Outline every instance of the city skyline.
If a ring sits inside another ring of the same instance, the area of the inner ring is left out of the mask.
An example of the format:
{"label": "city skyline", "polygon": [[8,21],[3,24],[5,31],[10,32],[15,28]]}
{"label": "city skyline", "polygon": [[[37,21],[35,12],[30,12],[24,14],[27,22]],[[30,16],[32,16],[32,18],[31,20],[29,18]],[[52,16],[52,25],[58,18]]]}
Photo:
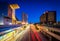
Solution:
{"label": "city skyline", "polygon": [[60,2],[59,0],[0,0],[0,41],[60,41],[60,4],[59,6]]}
{"label": "city skyline", "polygon": [[24,13],[28,14],[28,22],[37,23],[35,22],[40,22],[39,17],[46,11],[56,11],[57,13],[56,12],[57,16],[57,21],[60,21],[59,17],[60,18],[59,14],[60,16],[59,12],[60,14],[60,12],[59,8],[60,10],[59,6],[60,8],[59,4],[59,0],[56,1],[52,0],[45,0],[41,1],[43,0],[38,1],[34,0],[36,1],[32,0],[34,1],[30,0],[32,1],[28,0],[30,1],[24,0],[26,1],[20,0],[22,1],[16,0],[18,1],[14,0],[14,2],[12,1],[7,0],[9,1],[6,0],[6,1],[1,0],[0,2],[8,2],[9,4],[16,3],[20,6],[20,9],[17,9],[16,12],[16,16],[19,20],[23,20],[22,19],[21,15],[22,17],[22,12],[26,12]]}

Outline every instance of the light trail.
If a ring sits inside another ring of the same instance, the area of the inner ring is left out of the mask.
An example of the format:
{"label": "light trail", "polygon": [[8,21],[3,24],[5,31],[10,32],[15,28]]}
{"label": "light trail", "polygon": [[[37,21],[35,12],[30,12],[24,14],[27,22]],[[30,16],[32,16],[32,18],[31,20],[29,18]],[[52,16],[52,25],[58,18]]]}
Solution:
{"label": "light trail", "polygon": [[[22,31],[21,33],[18,34],[18,37],[15,39],[18,40],[18,38],[19,38],[20,41],[24,36],[25,33],[27,33],[27,31],[29,31],[30,26],[28,25],[25,30]],[[20,38],[19,37],[20,37]]]}
{"label": "light trail", "polygon": [[38,40],[38,41],[42,41],[40,37],[39,36],[39,35],[36,30],[34,25],[31,25],[31,28],[33,32]]}
{"label": "light trail", "polygon": [[6,34],[0,37],[0,41],[5,41],[6,39],[6,41],[12,38],[12,40],[14,36],[15,38],[18,33],[16,33],[15,29],[17,29],[17,32],[19,28],[20,30],[20,27],[18,27],[13,29],[7,30],[5,31],[0,33],[0,35],[4,34],[5,32]]}
{"label": "light trail", "polygon": [[32,38],[33,41],[36,41],[35,36],[32,32],[31,34]]}

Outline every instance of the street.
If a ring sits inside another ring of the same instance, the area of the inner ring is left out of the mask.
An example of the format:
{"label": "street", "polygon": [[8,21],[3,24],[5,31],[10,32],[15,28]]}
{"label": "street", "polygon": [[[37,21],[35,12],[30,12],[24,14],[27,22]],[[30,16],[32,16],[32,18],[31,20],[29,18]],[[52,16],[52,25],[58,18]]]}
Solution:
{"label": "street", "polygon": [[[58,28],[56,29],[56,28],[49,28],[45,26],[41,26],[41,25],[34,25],[34,24],[23,25],[25,25],[2,32],[4,32],[0,33],[0,41],[53,41],[53,40],[55,41],[55,40],[57,41],[57,40],[59,41],[60,40],[59,38],[60,37],[58,34],[58,33],[54,34],[54,31],[59,32],[59,29]],[[52,32],[49,31],[52,30]],[[53,31],[53,30],[55,30]],[[50,30],[49,30],[50,29]]]}
{"label": "street", "polygon": [[36,31],[38,30],[34,29],[34,25],[30,25],[30,26],[27,30],[23,35],[21,39],[20,37],[16,40],[19,41],[47,41],[43,36],[41,33],[42,32],[38,32]]}

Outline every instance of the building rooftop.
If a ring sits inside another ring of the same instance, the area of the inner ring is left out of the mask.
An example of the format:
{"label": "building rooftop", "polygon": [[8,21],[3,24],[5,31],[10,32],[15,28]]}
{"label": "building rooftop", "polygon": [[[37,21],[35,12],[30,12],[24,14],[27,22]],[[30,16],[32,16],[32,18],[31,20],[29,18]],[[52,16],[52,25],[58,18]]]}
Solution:
{"label": "building rooftop", "polygon": [[10,6],[13,10],[14,9],[20,8],[18,4],[10,4]]}

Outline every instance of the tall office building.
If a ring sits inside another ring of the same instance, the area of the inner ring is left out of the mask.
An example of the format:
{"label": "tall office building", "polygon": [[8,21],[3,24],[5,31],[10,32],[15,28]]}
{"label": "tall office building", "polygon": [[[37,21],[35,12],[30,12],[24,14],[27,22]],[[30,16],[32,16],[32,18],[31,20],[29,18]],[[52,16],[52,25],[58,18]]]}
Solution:
{"label": "tall office building", "polygon": [[40,22],[42,23],[46,23],[46,14],[42,14],[40,18]]}
{"label": "tall office building", "polygon": [[43,23],[48,24],[52,24],[56,22],[56,11],[48,11],[43,14],[42,15],[40,18],[40,22]]}
{"label": "tall office building", "polygon": [[22,16],[22,22],[25,22],[23,24],[27,23],[28,22],[28,18],[27,13],[26,15],[23,11]]}
{"label": "tall office building", "polygon": [[48,14],[48,22],[56,22],[56,11],[49,11]]}

